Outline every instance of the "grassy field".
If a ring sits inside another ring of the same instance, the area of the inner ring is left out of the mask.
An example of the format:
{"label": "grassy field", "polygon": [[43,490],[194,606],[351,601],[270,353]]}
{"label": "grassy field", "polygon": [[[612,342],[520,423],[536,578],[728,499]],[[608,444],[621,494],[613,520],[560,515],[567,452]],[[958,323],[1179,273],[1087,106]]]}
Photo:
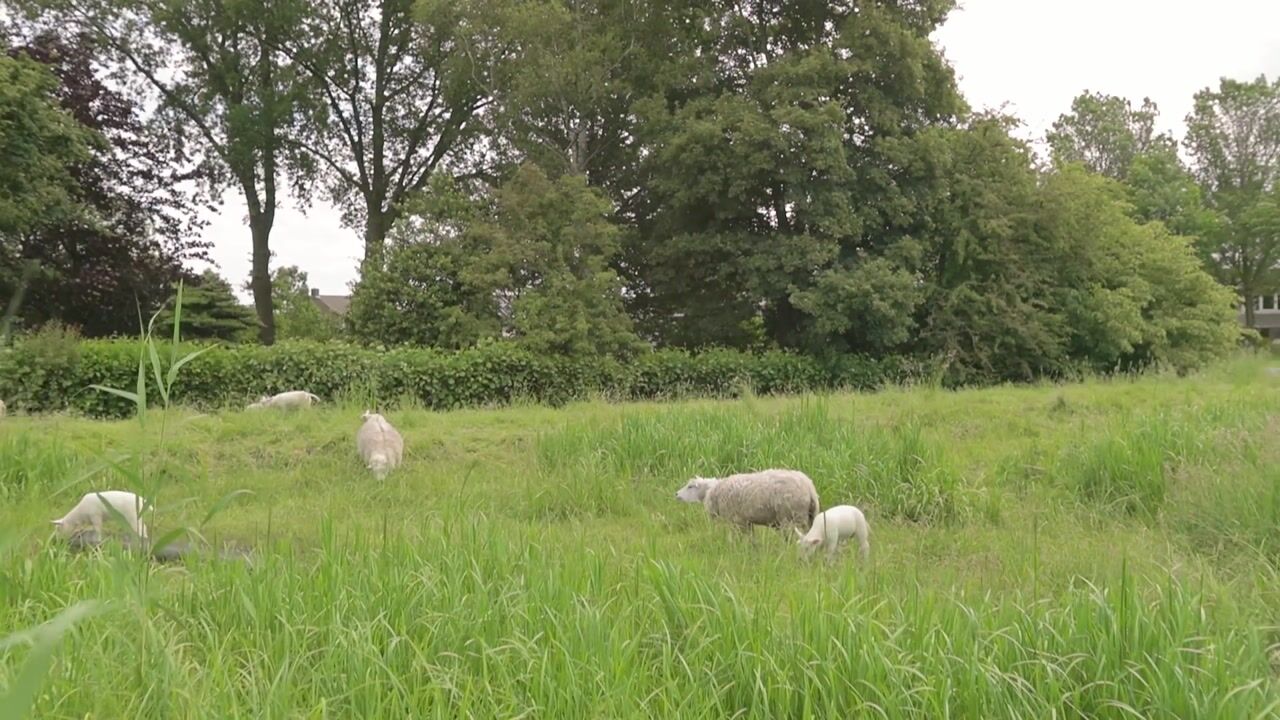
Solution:
{"label": "grassy field", "polygon": [[[1237,361],[1200,376],[954,392],[926,388],[859,395],[618,406],[599,403],[438,413],[407,409],[387,413],[406,436],[406,465],[381,484],[360,467],[353,445],[361,408],[334,406],[299,413],[153,414],[145,426],[53,417],[0,419],[0,527],[12,534],[0,563],[0,634],[39,625],[81,599],[106,601],[64,637],[34,704],[38,718],[803,718],[1254,718],[1280,715],[1280,576],[1280,445],[1276,441],[1280,386],[1259,361]],[[851,502],[864,508],[872,525],[872,558],[864,564],[847,550],[835,564],[801,561],[793,540],[759,529],[749,542],[673,496],[693,474],[714,475],[773,466],[798,468],[812,475],[825,506]],[[50,524],[89,489],[120,488],[137,465],[157,488],[153,533],[199,523],[219,498],[248,489],[202,528],[206,537],[254,545],[253,563],[204,560],[160,567],[116,553],[70,555],[50,538]],[[21,642],[0,652],[0,680],[11,687],[30,653]],[[131,453],[121,467],[74,482],[113,453]]]}

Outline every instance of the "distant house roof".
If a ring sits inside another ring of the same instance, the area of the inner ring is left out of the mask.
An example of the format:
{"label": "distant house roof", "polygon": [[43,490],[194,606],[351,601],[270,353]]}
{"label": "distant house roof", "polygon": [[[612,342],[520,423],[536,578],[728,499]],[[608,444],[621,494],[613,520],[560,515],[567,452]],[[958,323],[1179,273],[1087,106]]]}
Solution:
{"label": "distant house roof", "polygon": [[312,302],[316,304],[322,310],[341,316],[346,314],[350,305],[350,296],[344,295],[321,295],[318,289],[311,289],[311,294]]}

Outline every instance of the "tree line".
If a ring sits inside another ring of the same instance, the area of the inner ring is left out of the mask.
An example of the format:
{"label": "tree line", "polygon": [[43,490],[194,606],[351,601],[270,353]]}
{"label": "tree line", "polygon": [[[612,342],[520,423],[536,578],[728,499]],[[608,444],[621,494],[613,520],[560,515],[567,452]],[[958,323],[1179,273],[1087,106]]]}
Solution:
{"label": "tree line", "polygon": [[[462,348],[497,339],[549,353],[629,356],[649,346],[793,349],[805,353],[921,354],[950,356],[961,379],[1019,379],[1160,363],[1189,368],[1223,352],[1238,340],[1233,300],[1274,292],[1280,239],[1280,82],[1228,80],[1197,93],[1183,141],[1156,132],[1157,107],[1094,93],[1081,94],[1049,132],[1047,163],[1012,133],[1017,119],[969,109],[931,36],[955,2],[728,2],[716,0],[213,0],[3,0],[10,17],[3,71],[11,79],[0,113],[23,120],[0,140],[21,161],[0,204],[0,293],[14,286],[23,257],[41,262],[24,318],[29,325],[56,318],[101,335],[136,328],[135,299],[157,307],[188,262],[208,250],[192,240],[197,209],[230,188],[246,202],[254,314],[251,322],[263,344],[292,333],[333,334],[339,330],[309,314],[304,275],[271,270],[271,233],[280,190],[334,202],[365,247],[344,334],[365,343]],[[210,298],[231,295],[209,277]]]}

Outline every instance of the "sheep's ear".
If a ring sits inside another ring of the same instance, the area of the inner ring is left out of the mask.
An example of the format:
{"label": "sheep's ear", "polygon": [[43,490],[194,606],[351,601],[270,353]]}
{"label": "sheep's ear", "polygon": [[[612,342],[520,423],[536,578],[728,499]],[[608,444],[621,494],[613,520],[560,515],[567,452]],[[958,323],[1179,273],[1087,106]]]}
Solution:
{"label": "sheep's ear", "polygon": [[60,526],[63,524],[63,520],[59,519],[57,520],[52,520],[51,523],[56,526]]}
{"label": "sheep's ear", "polygon": [[802,539],[804,538],[804,533],[803,533],[797,528],[793,528],[794,533],[795,531],[796,536]]}

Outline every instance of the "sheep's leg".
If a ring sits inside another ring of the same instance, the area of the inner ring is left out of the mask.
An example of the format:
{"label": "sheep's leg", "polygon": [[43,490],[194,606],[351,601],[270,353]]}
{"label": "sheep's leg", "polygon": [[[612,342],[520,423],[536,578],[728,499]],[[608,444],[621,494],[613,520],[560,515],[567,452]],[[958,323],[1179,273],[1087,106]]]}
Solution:
{"label": "sheep's leg", "polygon": [[838,539],[828,539],[825,541],[826,549],[826,559],[829,564],[835,562],[837,555],[840,549],[840,543]]}

